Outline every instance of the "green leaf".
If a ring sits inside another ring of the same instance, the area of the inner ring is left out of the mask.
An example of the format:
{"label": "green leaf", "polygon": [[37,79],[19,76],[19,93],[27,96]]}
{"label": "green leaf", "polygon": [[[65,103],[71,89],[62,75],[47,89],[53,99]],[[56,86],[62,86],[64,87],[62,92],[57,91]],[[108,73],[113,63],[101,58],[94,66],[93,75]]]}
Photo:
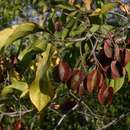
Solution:
{"label": "green leaf", "polygon": [[103,14],[113,9],[117,6],[117,3],[106,3],[108,4],[104,4],[101,8],[101,13]]}
{"label": "green leaf", "polygon": [[107,80],[109,81],[109,86],[113,88],[114,93],[115,93],[119,90],[120,90],[123,85],[125,80],[125,76],[122,77],[117,79],[111,79]]}
{"label": "green leaf", "polygon": [[111,10],[115,8],[117,5],[117,3],[106,3],[108,4],[104,4],[101,8],[97,8],[90,16],[95,16],[100,15],[106,13]]}
{"label": "green leaf", "polygon": [[32,52],[34,52],[37,53],[35,54],[40,53],[46,50],[47,44],[43,39],[37,37],[36,36],[33,40],[32,44],[30,44],[32,45],[26,48],[19,54],[18,59],[21,60],[22,60],[27,53]]}
{"label": "green leaf", "polygon": [[2,96],[6,96],[8,94],[13,92],[13,89],[20,90],[18,91],[24,92],[22,93],[28,92],[28,84],[26,82],[15,80],[13,80],[11,85],[9,85],[3,88],[1,94]]}
{"label": "green leaf", "polygon": [[73,30],[72,28],[72,30],[69,35],[69,36],[74,37],[77,35],[79,35],[85,31],[86,30],[85,26],[81,24],[82,25],[77,26],[76,31],[75,29]]}
{"label": "green leaf", "polygon": [[108,32],[112,31],[113,27],[113,26],[106,24],[104,24],[100,26],[100,30],[103,34],[107,34]]}
{"label": "green leaf", "polygon": [[91,28],[90,27],[90,32],[95,33],[97,30],[98,32],[98,30],[100,26],[101,25],[93,24]]}
{"label": "green leaf", "polygon": [[68,34],[69,32],[69,29],[65,28],[64,29],[62,33],[62,39],[63,41]]}
{"label": "green leaf", "polygon": [[4,46],[10,44],[16,40],[29,34],[35,31],[38,26],[36,24],[29,22],[31,23],[27,22],[29,23],[26,23],[15,25],[11,27],[5,29],[1,31],[0,32],[0,49]]}
{"label": "green leaf", "polygon": [[68,4],[61,4],[57,5],[57,8],[65,9],[69,11],[75,11],[75,7]]}
{"label": "green leaf", "polygon": [[39,61],[37,69],[36,74],[35,80],[31,83],[29,90],[29,95],[32,102],[38,110],[39,111],[40,111],[48,104],[51,99],[52,93],[53,92],[52,87],[50,83],[50,80],[48,78],[48,71],[50,64],[50,60],[52,53],[52,45],[50,44],[49,43],[46,50],[43,54],[43,58]]}
{"label": "green leaf", "polygon": [[130,80],[130,61],[126,64],[125,68],[127,72],[128,80],[129,82]]}

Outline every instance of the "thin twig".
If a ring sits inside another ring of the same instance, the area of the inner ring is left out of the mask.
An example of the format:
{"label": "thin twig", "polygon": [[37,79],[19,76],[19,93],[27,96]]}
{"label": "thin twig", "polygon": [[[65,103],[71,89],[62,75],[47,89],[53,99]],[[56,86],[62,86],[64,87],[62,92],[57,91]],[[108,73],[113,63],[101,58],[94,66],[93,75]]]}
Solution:
{"label": "thin twig", "polygon": [[65,114],[61,117],[58,123],[55,127],[54,130],[58,130],[57,129],[63,121],[67,116],[68,115],[73,111],[77,109],[79,105],[78,103],[73,107]]}
{"label": "thin twig", "polygon": [[85,40],[89,40],[94,34],[95,33],[89,34],[87,33],[85,37],[79,38],[67,38],[66,40],[70,42],[80,42]]}
{"label": "thin twig", "polygon": [[55,113],[59,116],[62,117],[63,115],[57,111],[53,109],[50,107],[48,107],[48,109]]}
{"label": "thin twig", "polygon": [[99,118],[98,119],[103,117],[101,116],[96,114],[90,109],[92,108],[88,108],[90,107],[83,101],[77,97],[70,91],[69,91],[71,96],[74,98],[86,108],[91,115],[92,116],[95,118]]}
{"label": "thin twig", "polygon": [[123,119],[129,115],[130,115],[130,111],[128,111],[125,115],[124,113],[122,114],[117,118],[116,118],[107,124],[103,126],[104,127],[97,129],[100,130],[104,130],[108,128],[113,125],[114,125],[119,122],[119,121]]}
{"label": "thin twig", "polygon": [[20,116],[21,114],[21,116],[31,112],[34,110],[32,109],[24,111],[8,112],[1,112],[0,117],[3,116],[16,117]]}

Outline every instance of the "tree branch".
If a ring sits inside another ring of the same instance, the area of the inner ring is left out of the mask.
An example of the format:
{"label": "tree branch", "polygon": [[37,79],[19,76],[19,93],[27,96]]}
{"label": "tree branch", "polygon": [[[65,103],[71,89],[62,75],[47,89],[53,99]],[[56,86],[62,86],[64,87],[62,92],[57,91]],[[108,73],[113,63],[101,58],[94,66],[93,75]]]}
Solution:
{"label": "tree branch", "polygon": [[13,117],[17,117],[21,115],[21,116],[25,114],[33,111],[33,109],[29,109],[31,110],[21,111],[11,112],[7,113],[9,112],[5,113],[7,112],[1,112],[0,117],[6,116]]}
{"label": "tree branch", "polygon": [[130,110],[125,114],[126,113],[121,114],[118,118],[116,118],[107,124],[103,126],[104,127],[97,129],[100,130],[104,130],[117,123],[121,120],[128,116],[129,114],[130,116]]}

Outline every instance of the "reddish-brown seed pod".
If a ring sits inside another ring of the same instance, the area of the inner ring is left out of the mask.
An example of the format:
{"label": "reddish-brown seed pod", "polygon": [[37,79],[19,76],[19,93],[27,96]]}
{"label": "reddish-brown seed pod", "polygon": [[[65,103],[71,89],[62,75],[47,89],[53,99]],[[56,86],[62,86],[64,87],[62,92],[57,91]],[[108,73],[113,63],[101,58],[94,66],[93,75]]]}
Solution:
{"label": "reddish-brown seed pod", "polygon": [[130,60],[130,53],[126,48],[125,51],[124,64],[123,63],[124,67]]}
{"label": "reddish-brown seed pod", "polygon": [[113,45],[112,47],[111,40],[109,39],[105,39],[104,42],[104,49],[105,55],[109,58],[113,58],[114,50]]}
{"label": "reddish-brown seed pod", "polygon": [[120,52],[120,48],[117,46],[115,46],[114,49],[114,59],[120,62],[121,61]]}
{"label": "reddish-brown seed pod", "polygon": [[84,82],[80,83],[78,90],[79,97],[80,96],[86,95],[85,94],[85,89],[83,83]]}
{"label": "reddish-brown seed pod", "polygon": [[123,76],[123,68],[120,63],[116,61],[112,61],[111,64],[111,75],[113,79],[116,79],[122,76]]}
{"label": "reddish-brown seed pod", "polygon": [[17,120],[14,124],[14,130],[21,130],[22,126],[22,124],[20,120]]}
{"label": "reddish-brown seed pod", "polygon": [[112,87],[108,87],[104,84],[99,90],[98,95],[98,100],[100,104],[104,105],[106,103],[111,104],[112,103],[113,93],[113,88]]}
{"label": "reddish-brown seed pod", "polygon": [[72,72],[72,70],[68,63],[64,62],[66,61],[61,60],[58,67],[60,80],[64,82],[67,82],[71,76]]}
{"label": "reddish-brown seed pod", "polygon": [[80,85],[83,81],[85,77],[85,74],[80,70],[74,70],[72,74],[71,78],[69,82],[70,82],[70,88],[76,91],[77,93],[79,91],[80,87]]}
{"label": "reddish-brown seed pod", "polygon": [[58,32],[62,31],[63,27],[63,25],[62,21],[56,21],[55,24],[55,31]]}
{"label": "reddish-brown seed pod", "polygon": [[97,70],[96,69],[94,70],[87,75],[87,89],[89,93],[92,93],[94,89],[97,85]]}

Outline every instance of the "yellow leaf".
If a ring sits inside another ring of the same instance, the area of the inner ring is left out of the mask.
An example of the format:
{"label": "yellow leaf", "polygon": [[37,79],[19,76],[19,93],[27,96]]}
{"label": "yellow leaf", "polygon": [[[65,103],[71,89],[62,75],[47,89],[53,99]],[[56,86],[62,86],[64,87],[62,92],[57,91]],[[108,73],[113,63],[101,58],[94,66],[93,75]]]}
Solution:
{"label": "yellow leaf", "polygon": [[102,9],[98,8],[89,16],[93,16],[100,15],[101,11],[101,10]]}
{"label": "yellow leaf", "polygon": [[115,8],[117,5],[117,3],[106,3],[108,4],[104,4],[101,8],[97,8],[90,16],[95,16],[100,15],[106,13],[111,10]]}
{"label": "yellow leaf", "polygon": [[52,54],[52,45],[50,44],[49,43],[45,52],[44,52],[42,56],[44,57],[39,61],[39,62],[37,66],[36,76],[35,80],[31,83],[29,90],[29,95],[32,102],[38,110],[39,111],[40,111],[48,104],[51,99],[53,90],[52,89],[51,83],[49,79],[48,78],[48,71],[50,64],[50,58]]}
{"label": "yellow leaf", "polygon": [[32,83],[29,90],[30,98],[32,102],[38,110],[40,112],[48,103],[51,99],[52,98],[48,95],[41,92],[39,86],[39,84],[35,79],[33,83],[32,81]]}
{"label": "yellow leaf", "polygon": [[37,25],[33,23],[29,22],[25,23],[19,24],[18,25],[14,25],[11,27],[9,27],[1,31],[0,32],[0,49],[4,46],[10,44],[16,40],[29,34],[33,32],[37,27]]}
{"label": "yellow leaf", "polygon": [[83,0],[85,7],[87,10],[91,10],[91,6],[92,0]]}
{"label": "yellow leaf", "polygon": [[[19,81],[13,78],[12,83],[11,85],[6,86],[3,88],[1,93],[2,96],[5,96],[10,93],[13,92],[13,89],[15,89],[21,91],[22,93],[25,93],[24,95],[28,92],[28,84],[26,82],[23,82],[23,81]],[[26,92],[26,93],[25,93]]]}

